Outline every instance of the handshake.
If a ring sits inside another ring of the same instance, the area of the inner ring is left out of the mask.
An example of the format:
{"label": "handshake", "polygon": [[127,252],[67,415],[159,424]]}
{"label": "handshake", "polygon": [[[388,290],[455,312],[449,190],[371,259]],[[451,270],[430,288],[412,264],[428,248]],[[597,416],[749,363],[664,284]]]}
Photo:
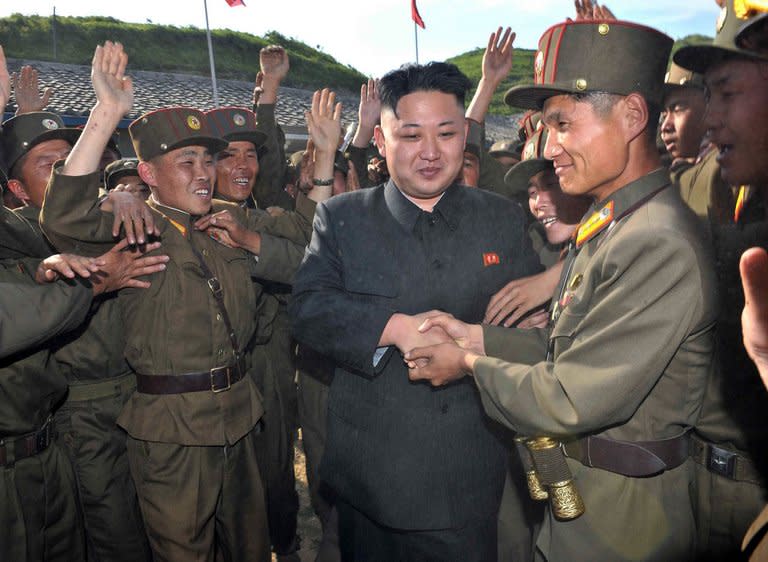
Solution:
{"label": "handshake", "polygon": [[386,325],[379,342],[380,346],[395,346],[400,350],[409,369],[409,379],[414,380],[427,380],[434,386],[440,386],[461,378],[473,372],[474,364],[478,357],[484,355],[483,334],[481,325],[467,324],[444,312],[435,310],[415,315],[395,313]]}

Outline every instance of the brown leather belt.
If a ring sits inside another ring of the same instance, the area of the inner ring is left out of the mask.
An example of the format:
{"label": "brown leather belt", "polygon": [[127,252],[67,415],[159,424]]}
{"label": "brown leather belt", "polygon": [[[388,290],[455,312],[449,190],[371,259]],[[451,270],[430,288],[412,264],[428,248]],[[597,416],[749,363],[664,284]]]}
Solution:
{"label": "brown leather belt", "polygon": [[188,373],[177,375],[150,375],[136,374],[137,391],[146,394],[178,394],[192,392],[209,391],[216,393],[229,390],[231,385],[242,379],[246,371],[245,359],[241,356],[235,364],[228,366],[218,367],[205,371]]}
{"label": "brown leather belt", "polygon": [[762,479],[759,472],[755,466],[748,458],[736,451],[715,445],[703,439],[694,433],[691,437],[691,456],[698,463],[704,466],[711,472],[735,481],[744,481],[762,485]]}
{"label": "brown leather belt", "polygon": [[7,438],[0,440],[0,466],[10,466],[22,459],[30,457],[43,451],[49,446],[52,441],[53,435],[53,419],[49,417],[41,429],[21,436]]}
{"label": "brown leather belt", "polygon": [[591,436],[563,444],[565,454],[587,466],[601,469],[631,477],[645,477],[657,475],[680,466],[689,456],[689,434],[686,432],[676,437],[655,441],[621,441],[595,436]]}

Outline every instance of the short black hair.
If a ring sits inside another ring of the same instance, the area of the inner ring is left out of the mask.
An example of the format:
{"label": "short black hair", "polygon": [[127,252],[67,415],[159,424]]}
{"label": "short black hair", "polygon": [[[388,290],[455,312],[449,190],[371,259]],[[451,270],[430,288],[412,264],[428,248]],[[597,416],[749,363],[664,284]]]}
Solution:
{"label": "short black hair", "polygon": [[389,108],[396,114],[397,104],[403,96],[420,91],[437,91],[453,95],[459,104],[464,107],[467,93],[471,86],[470,80],[453,64],[442,62],[430,62],[424,65],[412,64],[406,64],[395,70],[389,72],[382,77],[379,84],[379,92],[382,108]]}

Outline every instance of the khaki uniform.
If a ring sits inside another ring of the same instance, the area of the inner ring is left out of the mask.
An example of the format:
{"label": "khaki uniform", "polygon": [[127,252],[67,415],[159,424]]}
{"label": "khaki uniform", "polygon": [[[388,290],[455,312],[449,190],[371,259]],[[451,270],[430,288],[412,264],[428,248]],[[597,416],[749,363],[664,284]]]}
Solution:
{"label": "khaki uniform", "polygon": [[254,187],[254,196],[259,207],[264,208],[271,206],[279,206],[287,210],[294,209],[294,201],[284,189],[285,161],[285,154],[280,137],[279,126],[275,119],[275,104],[259,104],[254,109],[257,119],[257,130],[266,134],[267,138],[263,147],[264,149],[259,151],[259,165],[260,169]]}
{"label": "khaki uniform", "polygon": [[699,216],[712,243],[720,297],[720,314],[718,318],[716,376],[710,381],[697,427],[697,433],[710,447],[697,454],[697,517],[700,555],[714,560],[737,556],[745,533],[766,502],[768,489],[763,475],[768,474],[768,402],[757,370],[747,355],[742,343],[741,314],[744,304],[739,272],[739,259],[744,250],[753,246],[768,247],[768,218],[758,196],[748,201],[737,225],[733,220],[735,201],[732,188],[722,181],[715,150],[679,177],[680,189],[686,202]]}
{"label": "khaki uniform", "polygon": [[[116,294],[97,297],[83,324],[52,342],[54,357],[62,374],[70,384],[67,399],[56,411],[55,422],[60,444],[67,455],[75,472],[79,498],[83,510],[89,558],[94,561],[132,562],[152,559],[126,455],[126,434],[116,423],[117,417],[136,386],[135,377],[123,356],[125,336]],[[27,219],[38,240],[47,243],[39,227],[39,210],[31,206],[19,209],[19,214]],[[48,249],[40,258],[55,252]],[[31,244],[29,252],[36,251]]]}
{"label": "khaki uniform", "polygon": [[[550,331],[485,328],[485,356],[475,364],[475,377],[488,415],[526,436],[555,435],[567,442],[586,435],[628,442],[655,441],[681,436],[696,423],[710,372],[716,311],[715,282],[708,256],[692,215],[685,209],[674,190],[664,187],[668,180],[667,172],[659,169],[611,194],[596,210],[613,201],[615,218],[650,196],[643,205],[609,227],[607,223],[580,247],[569,273],[565,266],[566,305]],[[537,541],[538,556],[548,560],[679,560],[692,558],[695,541],[695,527],[690,492],[695,472],[692,459],[654,476],[635,478],[599,468],[589,467],[572,458],[567,461],[587,511],[575,520],[560,523],[549,511]],[[554,346],[551,360],[544,360],[550,340]]]}
{"label": "khaki uniform", "polygon": [[[18,561],[79,561],[85,559],[82,522],[78,506],[73,472],[55,437],[42,431],[50,422],[54,406],[65,397],[67,382],[51,358],[50,347],[45,344],[52,338],[79,325],[84,320],[93,292],[79,283],[69,284],[62,282],[38,287],[31,278],[38,260],[28,260],[22,265],[15,259],[0,261],[0,282],[2,286],[3,316],[0,329],[0,449],[0,542],[4,559]],[[41,452],[25,458],[15,458],[17,451],[16,445],[27,435],[35,445],[41,445],[41,439],[31,436],[38,431],[44,442],[51,441]],[[20,224],[11,212],[2,208],[3,224]],[[8,256],[3,247],[3,259]]]}
{"label": "khaki uniform", "polygon": [[[129,433],[129,458],[150,540],[156,559],[187,560],[213,560],[214,526],[225,557],[237,560],[268,560],[269,552],[263,494],[254,445],[254,429],[263,413],[261,397],[251,375],[243,378],[223,392],[204,391],[175,394],[134,393],[117,421]],[[242,349],[265,333],[273,318],[262,316],[261,286],[250,282],[250,277],[268,277],[281,281],[293,274],[296,264],[289,260],[269,232],[306,244],[313,206],[304,207],[305,214],[276,219],[260,216],[250,219],[235,205],[215,203],[214,212],[226,208],[251,227],[263,229],[262,250],[258,260],[246,252],[221,246],[203,233],[193,230],[191,215],[159,204],[149,199],[161,230],[162,252],[172,257],[165,271],[154,275],[149,290],[123,289],[119,295],[126,331],[125,358],[139,375],[180,375],[232,364],[234,354],[223,319],[190,246],[194,245],[219,279],[234,332]],[[94,208],[99,179],[95,173],[82,177],[66,177],[55,171],[46,198],[42,221],[46,233],[55,243],[94,252],[110,244],[112,217]]]}

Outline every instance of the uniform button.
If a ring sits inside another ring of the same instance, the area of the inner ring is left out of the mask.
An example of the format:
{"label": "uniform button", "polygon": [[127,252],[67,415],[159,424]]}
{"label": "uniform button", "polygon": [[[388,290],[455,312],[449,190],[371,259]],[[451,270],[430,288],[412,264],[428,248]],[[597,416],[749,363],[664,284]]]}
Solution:
{"label": "uniform button", "polygon": [[220,313],[217,313],[216,318],[217,321],[221,321],[222,319],[222,317]]}
{"label": "uniform button", "polygon": [[208,251],[207,249],[203,249],[202,251],[202,255],[207,257],[208,255]]}
{"label": "uniform button", "polygon": [[223,356],[225,352],[224,351],[223,349],[219,349],[218,351],[218,355],[221,356]]}
{"label": "uniform button", "polygon": [[434,226],[438,220],[436,216],[430,216],[428,219],[428,223],[430,226]]}
{"label": "uniform button", "polygon": [[449,408],[447,404],[445,404],[441,406],[441,412],[442,414],[446,414],[447,413]]}

